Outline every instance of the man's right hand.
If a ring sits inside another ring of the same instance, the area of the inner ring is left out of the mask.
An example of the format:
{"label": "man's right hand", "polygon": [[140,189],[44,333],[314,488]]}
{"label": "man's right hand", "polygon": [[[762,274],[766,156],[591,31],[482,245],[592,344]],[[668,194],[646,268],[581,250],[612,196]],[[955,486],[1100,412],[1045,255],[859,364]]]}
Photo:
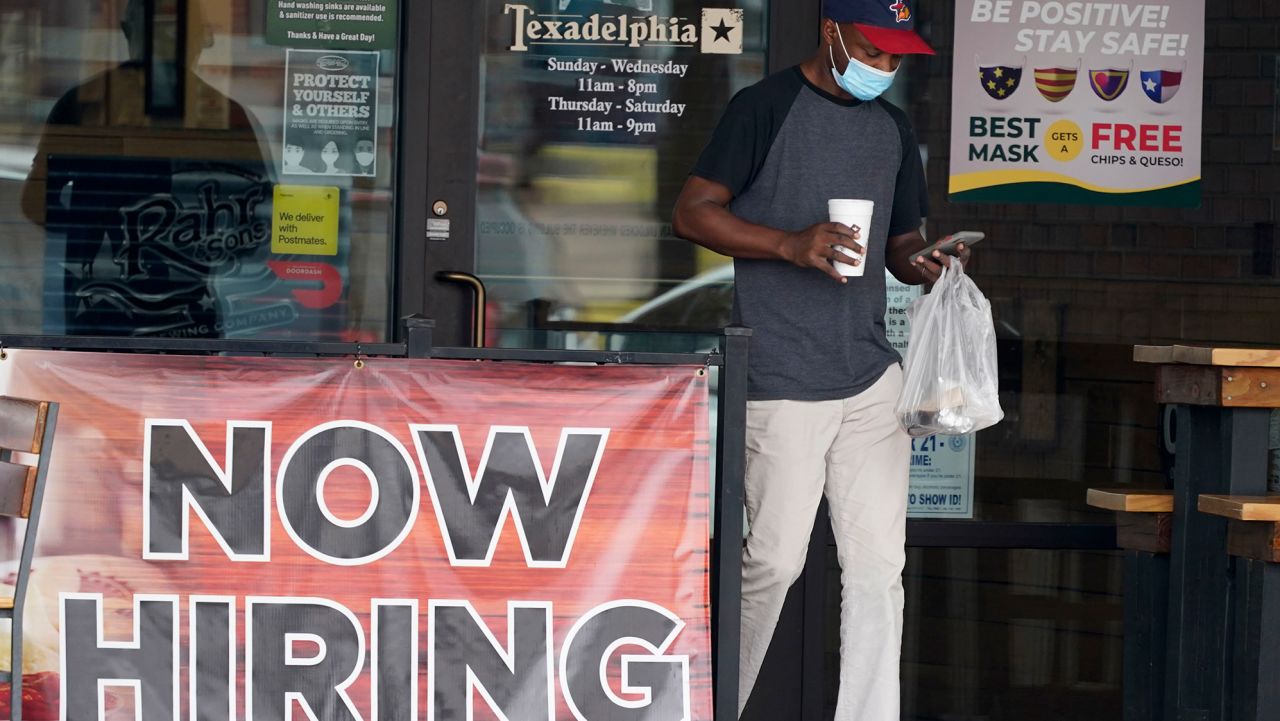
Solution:
{"label": "man's right hand", "polygon": [[[848,281],[832,265],[833,260],[855,265],[860,264],[865,252],[864,247],[856,241],[860,239],[860,231],[839,223],[823,222],[814,225],[802,231],[787,234],[782,241],[781,254],[784,259],[798,266],[815,268],[843,283]],[[849,255],[839,250],[837,246],[849,250]]]}
{"label": "man's right hand", "polygon": [[830,222],[819,223],[802,231],[792,233],[745,221],[733,215],[727,207],[734,197],[733,191],[720,183],[690,174],[675,206],[672,219],[675,233],[713,251],[735,258],[767,260],[782,259],[802,267],[815,268],[841,282],[847,282],[830,263],[831,259],[852,263],[863,262],[831,247],[840,246],[859,256],[864,254],[860,233],[846,225]]}

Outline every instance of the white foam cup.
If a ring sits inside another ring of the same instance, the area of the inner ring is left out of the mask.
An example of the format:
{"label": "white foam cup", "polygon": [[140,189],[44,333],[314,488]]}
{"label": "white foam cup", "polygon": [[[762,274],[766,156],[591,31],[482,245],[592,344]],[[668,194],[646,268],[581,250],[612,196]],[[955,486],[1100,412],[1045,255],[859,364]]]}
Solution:
{"label": "white foam cup", "polygon": [[[860,230],[857,242],[865,248],[871,236],[871,228],[874,211],[874,201],[861,199],[829,199],[828,204],[830,222],[836,222]],[[860,277],[864,275],[866,257],[865,252],[860,258],[861,262],[856,265],[839,262],[832,262],[839,275],[849,277]]]}

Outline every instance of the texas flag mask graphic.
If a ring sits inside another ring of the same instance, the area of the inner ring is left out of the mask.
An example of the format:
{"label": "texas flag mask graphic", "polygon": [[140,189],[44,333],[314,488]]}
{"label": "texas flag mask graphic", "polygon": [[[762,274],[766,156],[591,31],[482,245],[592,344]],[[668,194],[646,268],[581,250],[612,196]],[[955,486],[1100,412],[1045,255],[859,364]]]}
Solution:
{"label": "texas flag mask graphic", "polygon": [[1140,78],[1144,93],[1154,102],[1162,104],[1171,100],[1177,93],[1180,88],[1183,72],[1170,70],[1140,71]]}
{"label": "texas flag mask graphic", "polygon": [[1035,69],[1034,74],[1037,89],[1046,100],[1056,103],[1061,101],[1071,93],[1075,85],[1078,74],[1078,64],[1077,67],[1052,67]]}
{"label": "texas flag mask graphic", "polygon": [[979,72],[979,80],[984,91],[992,98],[998,100],[1004,100],[1013,94],[1019,87],[1023,70],[1022,65],[985,65],[977,61]]}
{"label": "texas flag mask graphic", "polygon": [[1091,86],[1097,96],[1106,102],[1115,101],[1126,89],[1131,69],[1112,69],[1090,70],[1089,74]]}

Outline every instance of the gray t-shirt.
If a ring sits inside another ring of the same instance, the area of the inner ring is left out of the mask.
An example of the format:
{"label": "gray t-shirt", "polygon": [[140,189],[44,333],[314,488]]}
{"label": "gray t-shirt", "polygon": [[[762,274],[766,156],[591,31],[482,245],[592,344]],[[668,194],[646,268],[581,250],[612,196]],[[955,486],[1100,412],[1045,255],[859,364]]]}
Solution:
{"label": "gray t-shirt", "polygon": [[863,229],[861,242],[868,248],[865,275],[841,284],[817,270],[802,268],[783,261],[735,259],[734,322],[753,329],[749,352],[749,398],[753,400],[829,400],[851,397],[872,386],[888,366],[901,360],[884,335],[886,238],[918,229],[927,207],[927,189],[914,135],[903,112],[884,100],[864,102],[836,97],[811,84],[798,66],[766,78],[736,94],[692,173],[723,185],[735,194],[728,210],[748,222],[793,232],[828,220],[828,198],[868,198],[876,203],[871,229]]}

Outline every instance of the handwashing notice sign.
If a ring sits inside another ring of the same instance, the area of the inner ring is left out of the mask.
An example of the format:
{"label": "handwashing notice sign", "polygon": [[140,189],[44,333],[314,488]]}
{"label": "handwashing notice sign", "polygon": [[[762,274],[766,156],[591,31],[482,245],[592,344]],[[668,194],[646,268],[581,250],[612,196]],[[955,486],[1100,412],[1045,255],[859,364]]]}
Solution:
{"label": "handwashing notice sign", "polygon": [[271,45],[298,49],[343,50],[379,50],[396,48],[397,39],[397,22],[398,0],[268,0],[266,7],[266,42]]}

